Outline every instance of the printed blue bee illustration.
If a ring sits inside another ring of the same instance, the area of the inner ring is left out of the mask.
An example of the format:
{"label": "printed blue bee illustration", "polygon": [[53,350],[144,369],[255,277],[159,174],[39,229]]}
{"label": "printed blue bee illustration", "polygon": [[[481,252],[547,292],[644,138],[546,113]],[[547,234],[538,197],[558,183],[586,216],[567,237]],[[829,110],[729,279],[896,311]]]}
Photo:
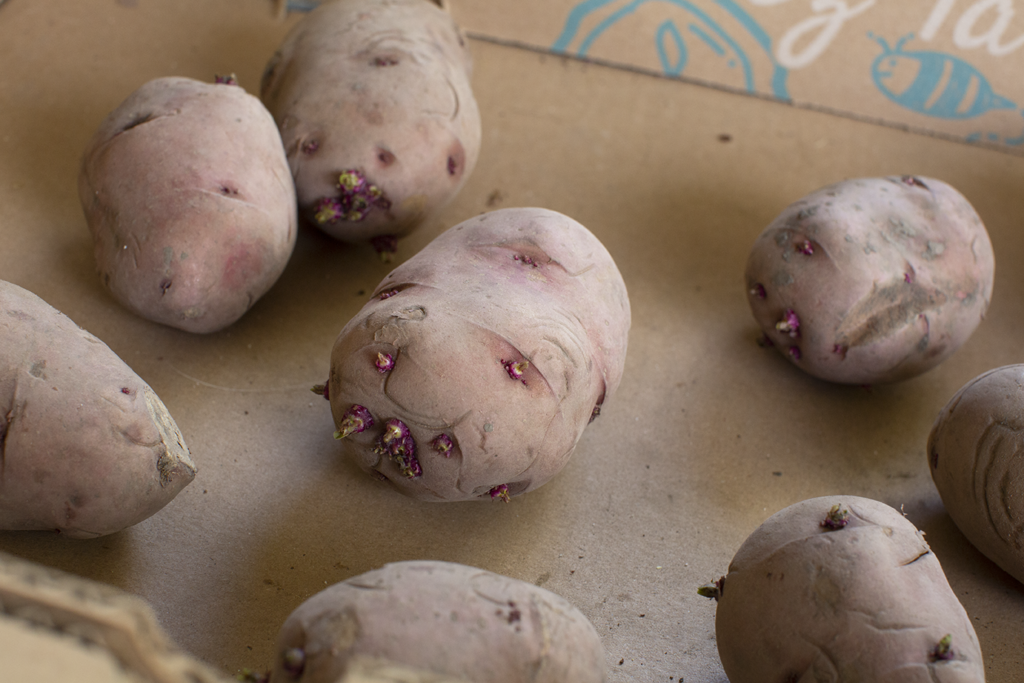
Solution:
{"label": "printed blue bee illustration", "polygon": [[[882,37],[869,33],[869,37],[877,41],[884,51],[872,63],[872,78],[877,88],[892,101],[914,112],[933,117],[947,119],[972,119],[993,110],[1018,110],[1017,104],[995,92],[987,78],[976,68],[959,57],[938,51],[905,50],[904,45],[913,38],[913,34],[903,35],[892,48]],[[968,139],[998,141],[999,135],[974,133]],[[1001,141],[1010,145],[1024,144],[1024,135],[1018,138],[1007,138]]]}
{"label": "printed blue bee illustration", "polygon": [[665,17],[655,31],[653,42],[663,73],[668,76],[679,76],[691,66],[700,67],[693,60],[718,60],[734,73],[733,84],[739,89],[752,93],[758,92],[789,100],[787,82],[788,72],[774,60],[770,37],[735,0],[711,0],[709,9],[704,9],[691,0],[583,0],[571,10],[560,35],[552,46],[553,51],[587,57],[595,44],[618,23],[644,6],[661,6],[652,11],[664,13]]}

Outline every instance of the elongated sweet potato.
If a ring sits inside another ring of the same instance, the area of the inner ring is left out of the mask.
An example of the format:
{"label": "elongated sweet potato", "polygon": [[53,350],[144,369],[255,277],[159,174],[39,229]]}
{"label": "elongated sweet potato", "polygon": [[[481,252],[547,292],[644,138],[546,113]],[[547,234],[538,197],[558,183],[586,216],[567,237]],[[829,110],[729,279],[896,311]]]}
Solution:
{"label": "elongated sweet potato", "polygon": [[624,283],[609,253],[587,229],[567,216],[543,209],[508,209],[484,214],[449,229],[381,281],[369,303],[344,327],[333,348],[327,390],[339,437],[362,468],[382,474],[403,493],[428,501],[449,501],[517,495],[540,486],[564,467],[584,429],[619,385],[623,369],[631,314]]}
{"label": "elongated sweet potato", "polygon": [[79,177],[79,195],[94,242],[95,257],[102,281],[122,305],[145,318],[191,332],[206,333],[222,329],[237,320],[279,279],[295,245],[297,217],[294,187],[275,122],[258,99],[229,83],[209,84],[185,78],[159,78],[142,85],[104,120],[85,152]]}
{"label": "elongated sweet potato", "polygon": [[412,680],[430,681],[440,677],[483,683],[601,683],[606,680],[604,652],[597,632],[583,614],[563,598],[531,584],[464,565],[434,561],[411,561],[390,564],[331,586],[305,601],[284,622],[277,640],[277,656],[269,683],[334,683],[355,668],[367,670],[366,660],[381,660],[427,672]]}
{"label": "elongated sweet potato", "polygon": [[1024,365],[1017,364],[993,369],[974,378],[958,391],[938,415],[928,439],[929,464],[932,477],[948,513],[961,531],[980,551],[1019,581],[1024,582]]}
{"label": "elongated sweet potato", "polygon": [[471,59],[463,37],[447,12],[429,0],[339,0],[324,3],[297,24],[268,64],[262,81],[261,97],[279,125],[296,186],[300,210],[307,219],[335,238],[348,242],[371,241],[385,257],[395,250],[395,240],[416,228],[430,213],[453,198],[471,173],[478,157],[481,136],[479,112],[469,82]]}
{"label": "elongated sweet potato", "polygon": [[56,530],[74,538],[88,538],[113,533],[147,518],[164,506],[194,477],[196,470],[178,427],[154,391],[104,344],[32,293],[7,282],[0,282],[0,530]]}
{"label": "elongated sweet potato", "polygon": [[937,179],[910,176],[848,180],[820,189],[786,208],[757,238],[745,267],[749,306],[768,340],[802,370],[825,380],[853,384],[873,384],[907,379],[934,367],[961,346],[979,325],[991,298],[994,273],[994,252],[981,220],[966,199],[953,188]]}
{"label": "elongated sweet potato", "polygon": [[969,618],[949,586],[941,567],[920,532],[895,509],[873,500],[852,496],[830,496],[801,501],[773,515],[743,542],[722,579],[701,589],[701,594],[717,598],[716,637],[722,663],[731,683],[984,683],[984,668],[979,643]]}

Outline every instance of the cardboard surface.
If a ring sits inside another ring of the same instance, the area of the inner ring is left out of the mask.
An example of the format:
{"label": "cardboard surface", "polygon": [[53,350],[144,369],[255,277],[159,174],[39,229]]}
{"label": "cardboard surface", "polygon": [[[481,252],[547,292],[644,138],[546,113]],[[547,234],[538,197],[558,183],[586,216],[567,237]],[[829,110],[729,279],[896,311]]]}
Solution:
{"label": "cardboard surface", "polygon": [[[615,257],[630,292],[634,320],[623,384],[584,435],[568,467],[549,484],[508,504],[429,505],[404,499],[339,458],[328,405],[308,388],[326,377],[333,338],[388,270],[367,247],[348,247],[305,229],[282,280],[240,321],[224,332],[198,337],[147,322],[118,307],[98,283],[75,185],[80,152],[104,116],[147,79],[173,74],[203,79],[231,71],[253,92],[264,65],[296,16],[276,22],[269,4],[242,0],[8,0],[0,11],[0,276],[35,292],[106,342],[156,390],[178,421],[199,468],[198,478],[167,507],[135,528],[90,542],[37,533],[0,533],[0,550],[116,585],[148,599],[171,638],[191,653],[228,672],[269,667],[278,626],[299,603],[326,586],[394,560],[429,558],[466,563],[542,585],[574,602],[595,624],[605,643],[610,681],[726,682],[714,644],[714,604],[696,595],[696,587],[721,576],[742,540],[772,513],[797,500],[834,493],[872,497],[901,509],[923,530],[978,631],[990,683],[1018,682],[1024,667],[1024,588],[971,547],[946,514],[928,473],[924,443],[937,412],[964,382],[990,368],[1024,361],[1024,272],[1012,265],[1024,259],[1024,158],[630,71],[473,39],[474,84],[484,123],[483,150],[476,170],[457,200],[400,246],[399,259],[407,258],[446,227],[493,207],[540,206],[564,212],[591,228]],[[968,196],[989,228],[997,263],[993,302],[985,321],[965,346],[936,370],[897,385],[868,388],[832,386],[805,376],[776,352],[759,348],[741,277],[749,248],[757,234],[788,204],[814,189],[843,178],[903,173],[940,177]],[[491,10],[511,29],[528,20],[508,3],[458,0],[451,11],[474,31]]]}
{"label": "cardboard surface", "polygon": [[453,11],[467,29],[484,37],[528,45],[532,47],[791,102],[897,126],[1024,151],[1024,84],[1018,76],[1024,61],[1024,19],[1017,14],[1021,4],[1010,0],[924,0],[898,3],[873,0],[827,0],[809,3],[778,0],[526,0],[518,3],[460,3]]}

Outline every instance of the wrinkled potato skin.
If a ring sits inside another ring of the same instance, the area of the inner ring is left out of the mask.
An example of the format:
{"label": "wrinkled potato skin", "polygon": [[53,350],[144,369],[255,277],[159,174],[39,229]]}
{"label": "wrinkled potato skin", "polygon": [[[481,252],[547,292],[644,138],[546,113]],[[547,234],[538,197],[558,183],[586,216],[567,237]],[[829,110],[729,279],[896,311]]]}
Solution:
{"label": "wrinkled potato skin", "polygon": [[604,650],[597,632],[583,614],[560,596],[531,584],[461,564],[433,561],[410,561],[390,564],[327,588],[300,605],[285,621],[277,639],[277,656],[269,683],[285,683],[295,679],[284,672],[283,653],[291,647],[304,651],[303,683],[333,683],[343,676],[356,658],[375,658],[475,683],[603,683],[606,679]]}
{"label": "wrinkled potato skin", "polygon": [[179,429],[156,394],[111,349],[34,295],[10,283],[0,283],[0,530],[56,530],[72,538],[89,538],[110,534],[144,520],[164,506],[194,478],[196,470]]}
{"label": "wrinkled potato skin", "polygon": [[[300,211],[312,223],[340,241],[361,242],[377,236],[404,236],[456,195],[476,165],[481,135],[479,111],[470,86],[471,58],[464,37],[447,12],[428,0],[342,0],[322,4],[296,25],[267,66],[261,86],[261,98],[278,123],[296,185]],[[391,208],[373,207],[363,219],[321,223],[314,219],[318,200],[336,195],[339,173],[355,168],[382,191]]]}
{"label": "wrinkled potato skin", "polygon": [[[981,322],[991,298],[995,257],[986,230],[968,201],[949,185],[929,177],[895,176],[844,181],[818,190],[788,207],[758,236],[748,259],[745,278],[750,306],[756,320],[775,347],[801,369],[820,379],[847,384],[875,384],[908,379],[934,367],[961,346]],[[800,318],[798,335],[776,329],[789,308]]]}
{"label": "wrinkled potato skin", "polygon": [[976,377],[959,390],[939,414],[928,439],[929,464],[933,480],[949,515],[967,538],[984,554],[1019,581],[1024,582],[1024,365],[1017,364],[994,369]]}
{"label": "wrinkled potato skin", "polygon": [[[716,636],[721,659],[730,683],[984,683],[984,670],[979,643],[968,616],[948,584],[940,566],[920,532],[895,509],[873,500],[851,496],[831,496],[801,501],[773,515],[742,544],[731,563],[717,607]],[[850,512],[847,526],[831,531],[820,526],[836,503]],[[931,656],[940,640],[950,633],[953,659],[935,661]]]}
{"label": "wrinkled potato skin", "polygon": [[85,151],[79,179],[79,195],[94,242],[95,257],[102,281],[123,306],[145,318],[190,332],[207,333],[222,329],[239,319],[276,281],[284,269],[295,245],[297,217],[294,188],[276,125],[259,100],[237,86],[205,83],[185,78],[159,78],[143,85],[105,119]]}
{"label": "wrinkled potato skin", "polygon": [[[351,405],[365,406],[375,418],[374,427],[343,439],[344,448],[364,470],[382,474],[402,493],[426,501],[488,500],[491,488],[505,484],[512,496],[536,489],[564,467],[595,410],[620,385],[631,315],[624,281],[606,249],[586,228],[564,215],[542,209],[507,209],[480,215],[446,231],[383,280],[368,303],[342,330],[332,350],[329,395],[335,422],[338,426]],[[373,451],[387,419],[400,418],[412,433],[423,475],[409,479],[392,460]],[[525,359],[530,363],[521,380],[513,379],[503,363]],[[379,352],[394,357],[395,367],[382,375],[373,364]],[[431,444],[442,433],[455,444],[449,457],[444,457]]]}

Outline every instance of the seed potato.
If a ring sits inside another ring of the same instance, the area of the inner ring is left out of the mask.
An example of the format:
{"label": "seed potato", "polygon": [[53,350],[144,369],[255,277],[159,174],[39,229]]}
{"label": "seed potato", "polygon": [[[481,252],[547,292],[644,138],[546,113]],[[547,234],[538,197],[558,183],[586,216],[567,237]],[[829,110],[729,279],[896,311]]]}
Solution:
{"label": "seed potato", "polygon": [[186,78],[170,77],[149,81],[131,95],[104,120],[85,152],[79,177],[79,195],[94,242],[95,257],[102,282],[123,306],[145,318],[190,332],[210,333],[234,323],[274,284],[283,271],[295,245],[297,219],[294,187],[275,123],[258,99],[231,83],[210,84]]}
{"label": "seed potato", "polygon": [[478,157],[481,134],[480,116],[470,83],[471,59],[464,37],[446,10],[430,0],[339,0],[323,3],[295,26],[266,67],[260,96],[279,126],[295,182],[300,210],[307,220],[335,238],[347,242],[371,242],[386,259],[396,250],[395,240],[411,232],[433,212],[454,197],[470,175]]}
{"label": "seed potato", "polygon": [[830,496],[801,501],[773,515],[744,541],[731,562],[726,577],[701,589],[702,594],[718,598],[715,628],[720,659],[731,683],[984,683],[982,653],[973,627],[921,532],[898,511],[877,501],[853,496]]}
{"label": "seed potato", "polygon": [[72,538],[89,538],[110,534],[146,519],[167,504],[194,478],[196,470],[181,433],[159,397],[110,348],[35,295],[15,285],[0,281],[0,530],[55,530]]}
{"label": "seed potato", "polygon": [[1005,571],[1024,584],[1024,365],[1017,364],[993,369],[974,378],[958,391],[939,414],[929,436],[927,449],[932,477],[950,517],[970,542]]}
{"label": "seed potato", "polygon": [[602,683],[606,680],[604,650],[596,630],[580,612],[563,598],[532,584],[460,564],[435,561],[409,561],[390,564],[331,586],[305,601],[286,619],[277,638],[275,662],[269,683],[334,683],[355,667],[367,672],[366,659],[388,661],[393,668],[406,667],[421,670],[422,676],[410,681],[431,681],[438,677],[484,683]]}
{"label": "seed potato", "polygon": [[631,317],[626,287],[610,254],[592,233],[571,218],[543,208],[499,210],[472,218],[444,232],[382,281],[364,308],[342,329],[332,351],[327,393],[344,450],[365,470],[383,476],[403,494],[429,502],[512,497],[539,487],[564,467],[582,434],[620,384]]}
{"label": "seed potato", "polygon": [[873,384],[897,381],[919,375],[947,358],[967,340],[984,317],[992,295],[994,256],[989,237],[975,210],[961,194],[942,181],[914,175],[848,180],[818,190],[786,208],[757,238],[749,255],[745,276],[749,305],[767,340],[803,371],[821,379],[848,384]]}

